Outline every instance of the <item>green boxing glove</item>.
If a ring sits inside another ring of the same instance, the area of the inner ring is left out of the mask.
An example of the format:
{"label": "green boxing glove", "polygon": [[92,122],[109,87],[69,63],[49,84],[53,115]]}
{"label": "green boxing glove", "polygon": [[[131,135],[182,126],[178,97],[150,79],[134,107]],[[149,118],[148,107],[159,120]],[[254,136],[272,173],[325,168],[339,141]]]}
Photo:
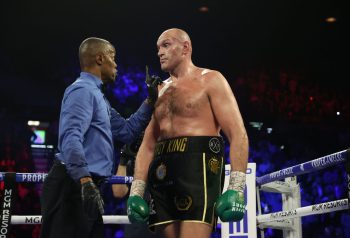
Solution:
{"label": "green boxing glove", "polygon": [[245,209],[244,200],[244,194],[235,190],[228,190],[218,198],[216,202],[215,209],[216,214],[218,215],[223,222],[236,221],[237,221],[241,220],[244,216]]}
{"label": "green boxing glove", "polygon": [[130,196],[127,201],[127,214],[129,219],[131,223],[145,223],[148,221],[149,213],[149,209],[147,204],[144,199],[139,196],[135,195],[136,196]]}
{"label": "green boxing glove", "polygon": [[237,221],[241,220],[244,216],[245,210],[244,191],[245,185],[245,173],[237,171],[232,171],[230,175],[230,180],[228,190],[221,195],[217,200],[215,206],[215,211],[216,215],[220,217],[221,221],[226,222]]}
{"label": "green boxing glove", "polygon": [[142,198],[145,190],[146,184],[144,181],[140,180],[134,180],[132,183],[130,191],[130,195],[127,201],[127,214],[129,219],[131,223],[147,223],[149,216],[149,209],[148,205],[144,199]]}

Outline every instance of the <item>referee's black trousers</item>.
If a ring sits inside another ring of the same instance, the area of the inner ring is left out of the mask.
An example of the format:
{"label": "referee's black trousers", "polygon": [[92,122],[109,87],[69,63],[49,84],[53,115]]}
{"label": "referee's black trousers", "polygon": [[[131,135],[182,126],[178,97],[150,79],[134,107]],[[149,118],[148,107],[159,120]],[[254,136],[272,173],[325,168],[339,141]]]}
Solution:
{"label": "referee's black trousers", "polygon": [[41,200],[41,204],[42,222],[40,238],[104,238],[104,227],[102,217],[97,208],[96,210],[96,214],[90,217],[84,212],[81,199],[81,188],[80,184],[74,181],[68,174],[64,165],[56,161],[50,171],[44,182]]}

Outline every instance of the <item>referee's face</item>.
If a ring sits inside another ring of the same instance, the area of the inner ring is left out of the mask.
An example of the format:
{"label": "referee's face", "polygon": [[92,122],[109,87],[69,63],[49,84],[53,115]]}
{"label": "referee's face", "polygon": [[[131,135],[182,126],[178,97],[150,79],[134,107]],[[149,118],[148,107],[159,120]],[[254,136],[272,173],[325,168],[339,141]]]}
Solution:
{"label": "referee's face", "polygon": [[117,65],[115,61],[115,52],[114,47],[110,46],[108,49],[103,55],[103,62],[101,66],[101,78],[104,83],[111,83],[115,82],[117,75]]}

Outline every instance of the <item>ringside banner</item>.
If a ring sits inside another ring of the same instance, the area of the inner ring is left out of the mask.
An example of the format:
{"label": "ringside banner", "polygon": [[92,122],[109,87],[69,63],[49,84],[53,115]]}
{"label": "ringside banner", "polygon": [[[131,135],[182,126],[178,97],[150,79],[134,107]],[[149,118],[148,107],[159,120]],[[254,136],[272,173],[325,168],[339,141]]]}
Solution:
{"label": "ringside banner", "polygon": [[5,173],[4,180],[4,189],[2,193],[1,209],[0,218],[0,238],[5,238],[10,237],[11,233],[11,221],[12,209],[15,203],[15,198],[17,194],[16,177],[16,173]]}

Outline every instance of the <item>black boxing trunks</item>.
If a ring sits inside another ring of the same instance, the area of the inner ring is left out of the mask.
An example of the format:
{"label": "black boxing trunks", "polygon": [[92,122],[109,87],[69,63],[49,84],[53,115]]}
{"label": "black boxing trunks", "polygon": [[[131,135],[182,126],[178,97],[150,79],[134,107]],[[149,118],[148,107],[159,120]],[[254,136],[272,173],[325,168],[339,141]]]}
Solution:
{"label": "black boxing trunks", "polygon": [[221,195],[224,181],[224,145],[222,137],[200,136],[193,137],[179,137],[160,141],[156,144],[155,151],[155,157],[150,166],[148,177],[149,185],[151,195],[149,229],[154,230],[155,226],[171,223],[177,221],[206,223],[205,224],[213,225],[216,220],[214,217],[214,205],[218,196]]}

